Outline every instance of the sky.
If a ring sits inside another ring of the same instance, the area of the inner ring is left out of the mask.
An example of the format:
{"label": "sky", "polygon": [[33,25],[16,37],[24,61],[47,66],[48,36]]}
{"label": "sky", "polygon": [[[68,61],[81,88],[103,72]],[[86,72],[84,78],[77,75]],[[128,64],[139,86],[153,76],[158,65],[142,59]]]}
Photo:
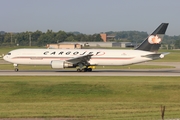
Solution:
{"label": "sky", "polygon": [[169,25],[166,34],[172,36],[176,35],[180,35],[180,0],[0,0],[0,31],[13,32],[18,32],[33,31],[39,30],[45,33],[48,29],[57,32],[61,30],[66,32],[70,32],[77,31],[86,34],[92,34],[110,31],[129,31],[133,30],[146,32],[150,35],[162,22],[169,23]]}

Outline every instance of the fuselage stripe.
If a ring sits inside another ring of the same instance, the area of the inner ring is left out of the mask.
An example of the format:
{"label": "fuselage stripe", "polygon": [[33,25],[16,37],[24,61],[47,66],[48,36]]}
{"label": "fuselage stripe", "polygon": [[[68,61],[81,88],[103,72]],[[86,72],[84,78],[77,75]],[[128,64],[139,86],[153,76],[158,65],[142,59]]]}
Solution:
{"label": "fuselage stripe", "polygon": [[[64,59],[65,60],[71,59],[74,57],[14,57],[11,59],[26,59],[37,60],[50,59],[56,59],[60,60]],[[97,59],[101,60],[105,60],[103,59],[110,60],[121,60],[124,59],[122,60],[126,59],[128,60],[129,59],[133,59],[134,57],[123,58],[121,57],[122,58],[118,57],[93,57],[90,59],[94,59],[99,60]]]}

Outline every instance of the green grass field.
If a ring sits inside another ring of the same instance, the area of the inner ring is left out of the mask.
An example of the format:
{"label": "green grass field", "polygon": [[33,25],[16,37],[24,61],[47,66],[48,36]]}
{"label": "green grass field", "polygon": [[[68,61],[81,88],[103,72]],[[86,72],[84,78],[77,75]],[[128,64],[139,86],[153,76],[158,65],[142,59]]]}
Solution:
{"label": "green grass field", "polygon": [[14,76],[10,77],[6,76],[4,77],[0,76],[0,118],[24,118],[35,117],[52,118],[56,117],[65,118],[76,118],[92,120],[156,120],[161,118],[160,106],[162,105],[166,106],[165,117],[170,119],[180,118],[180,77],[79,77],[81,76],[73,77],[75,76],[69,77],[62,76],[56,77],[35,77],[26,76],[28,77],[16,77]]}

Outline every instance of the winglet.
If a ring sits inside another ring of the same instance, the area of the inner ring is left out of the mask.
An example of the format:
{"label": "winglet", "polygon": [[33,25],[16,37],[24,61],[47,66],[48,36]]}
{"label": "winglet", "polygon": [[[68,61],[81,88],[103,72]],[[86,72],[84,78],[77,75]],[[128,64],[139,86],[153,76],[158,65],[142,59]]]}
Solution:
{"label": "winglet", "polygon": [[136,49],[137,50],[149,51],[153,52],[157,52],[160,46],[164,36],[169,23],[162,23],[155,31],[140,44]]}

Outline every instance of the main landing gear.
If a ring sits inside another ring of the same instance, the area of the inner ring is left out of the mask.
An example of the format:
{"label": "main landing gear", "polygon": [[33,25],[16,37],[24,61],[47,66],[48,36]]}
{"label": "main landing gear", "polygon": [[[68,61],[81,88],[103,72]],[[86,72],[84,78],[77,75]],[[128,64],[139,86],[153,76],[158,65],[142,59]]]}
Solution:
{"label": "main landing gear", "polygon": [[78,67],[77,72],[91,72],[92,70],[92,68],[85,68],[81,69],[79,68]]}
{"label": "main landing gear", "polygon": [[18,66],[18,64],[13,64],[14,68],[14,71],[17,72],[19,71]]}
{"label": "main landing gear", "polygon": [[80,63],[79,62],[77,72],[91,72],[92,70],[91,66],[88,65],[90,64]]}

